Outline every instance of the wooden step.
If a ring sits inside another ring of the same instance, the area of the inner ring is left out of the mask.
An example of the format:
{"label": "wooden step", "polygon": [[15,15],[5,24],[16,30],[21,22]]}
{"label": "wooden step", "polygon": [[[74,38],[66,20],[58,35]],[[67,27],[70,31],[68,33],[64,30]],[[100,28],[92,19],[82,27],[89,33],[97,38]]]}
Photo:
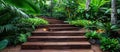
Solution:
{"label": "wooden step", "polygon": [[32,36],[28,38],[28,42],[37,42],[38,41],[39,42],[41,41],[44,42],[42,41],[47,42],[69,42],[82,41],[87,41],[87,38],[84,36]]}
{"label": "wooden step", "polygon": [[67,24],[49,24],[48,27],[75,27],[73,25]]}
{"label": "wooden step", "polygon": [[21,52],[95,52],[91,49],[73,49],[61,50],[50,50],[46,49],[48,50],[21,50]]}
{"label": "wooden step", "polygon": [[49,31],[78,31],[80,29],[77,27],[51,27],[50,26]]}
{"label": "wooden step", "polygon": [[37,49],[35,50],[40,49],[91,49],[91,46],[89,42],[27,42],[21,45],[23,46],[21,47],[23,50],[26,49]]}
{"label": "wooden step", "polygon": [[64,21],[59,20],[55,19],[50,18],[52,19],[48,18],[43,18],[46,20],[51,24],[64,24]]}
{"label": "wooden step", "polygon": [[82,36],[86,33],[83,31],[35,31],[31,33],[33,34],[31,35],[36,36]]}
{"label": "wooden step", "polygon": [[43,25],[37,26],[37,30],[39,28],[47,28],[56,27],[58,28],[61,27],[59,28],[64,27],[75,27],[75,26],[68,24],[51,24],[47,25]]}

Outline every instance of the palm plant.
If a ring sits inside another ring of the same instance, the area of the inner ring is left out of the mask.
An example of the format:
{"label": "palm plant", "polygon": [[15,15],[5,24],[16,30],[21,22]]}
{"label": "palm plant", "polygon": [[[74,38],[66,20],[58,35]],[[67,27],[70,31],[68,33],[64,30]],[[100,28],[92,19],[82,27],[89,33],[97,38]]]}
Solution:
{"label": "palm plant", "polygon": [[15,6],[24,10],[29,14],[41,13],[40,12],[40,5],[37,4],[34,2],[38,0],[33,1],[35,0],[28,1],[30,0],[16,0],[18,1],[14,0],[5,0],[3,1],[13,6]]}

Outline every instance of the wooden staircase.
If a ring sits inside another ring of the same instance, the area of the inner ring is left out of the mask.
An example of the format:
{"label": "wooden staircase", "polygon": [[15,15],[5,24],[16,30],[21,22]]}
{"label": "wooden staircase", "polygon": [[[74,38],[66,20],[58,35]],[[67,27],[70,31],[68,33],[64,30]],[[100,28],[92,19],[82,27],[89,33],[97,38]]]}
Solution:
{"label": "wooden staircase", "polygon": [[32,32],[32,36],[28,38],[28,41],[27,42],[22,44],[21,51],[22,52],[94,52],[91,48],[91,44],[90,44],[85,36],[84,37],[85,31],[81,31],[78,27],[75,27],[71,25],[67,24],[57,23],[59,24],[51,24],[47,26],[49,30],[50,31],[41,31],[37,30],[42,28],[38,27],[36,31]]}

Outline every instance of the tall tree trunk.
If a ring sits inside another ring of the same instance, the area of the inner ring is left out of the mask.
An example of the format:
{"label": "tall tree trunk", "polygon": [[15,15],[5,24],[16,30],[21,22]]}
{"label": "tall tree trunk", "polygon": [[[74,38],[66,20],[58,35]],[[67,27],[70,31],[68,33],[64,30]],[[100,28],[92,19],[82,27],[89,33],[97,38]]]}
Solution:
{"label": "tall tree trunk", "polygon": [[117,14],[116,16],[117,12],[116,5],[116,0],[111,0],[111,9],[112,7],[111,14],[111,24],[116,24],[117,20]]}
{"label": "tall tree trunk", "polygon": [[90,8],[90,1],[92,0],[86,0],[86,10],[87,12]]}

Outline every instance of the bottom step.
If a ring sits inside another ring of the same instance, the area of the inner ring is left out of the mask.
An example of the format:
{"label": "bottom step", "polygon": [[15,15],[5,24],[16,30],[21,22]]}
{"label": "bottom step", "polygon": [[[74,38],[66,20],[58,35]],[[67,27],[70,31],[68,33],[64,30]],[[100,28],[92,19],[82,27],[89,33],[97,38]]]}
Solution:
{"label": "bottom step", "polygon": [[90,43],[88,42],[27,42],[21,45],[23,46],[21,48],[25,50],[30,49],[28,50],[33,49],[39,50],[42,49],[90,49],[91,47]]}
{"label": "bottom step", "polygon": [[21,52],[95,52],[91,49],[71,49],[69,50],[21,50]]}

